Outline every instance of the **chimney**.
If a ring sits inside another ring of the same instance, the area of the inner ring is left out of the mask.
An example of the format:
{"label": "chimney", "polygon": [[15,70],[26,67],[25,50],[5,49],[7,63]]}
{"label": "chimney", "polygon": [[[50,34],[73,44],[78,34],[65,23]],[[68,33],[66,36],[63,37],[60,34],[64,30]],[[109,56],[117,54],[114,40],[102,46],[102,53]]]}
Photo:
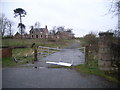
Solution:
{"label": "chimney", "polygon": [[45,27],[47,30],[47,25]]}

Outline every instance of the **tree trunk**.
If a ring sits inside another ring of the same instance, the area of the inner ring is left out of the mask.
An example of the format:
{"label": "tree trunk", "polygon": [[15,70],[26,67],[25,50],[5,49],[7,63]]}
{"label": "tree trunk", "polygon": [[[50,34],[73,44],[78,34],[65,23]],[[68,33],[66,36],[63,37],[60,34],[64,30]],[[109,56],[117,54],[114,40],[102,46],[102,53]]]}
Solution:
{"label": "tree trunk", "polygon": [[[21,32],[21,40],[22,38],[22,26],[20,26]],[[21,13],[20,15],[20,22],[22,25]]]}

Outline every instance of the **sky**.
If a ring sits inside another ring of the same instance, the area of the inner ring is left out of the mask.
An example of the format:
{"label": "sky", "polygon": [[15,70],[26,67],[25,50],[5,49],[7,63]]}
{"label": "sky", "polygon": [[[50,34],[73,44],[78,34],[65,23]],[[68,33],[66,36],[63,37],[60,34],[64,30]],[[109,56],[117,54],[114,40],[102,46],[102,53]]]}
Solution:
{"label": "sky", "polygon": [[27,13],[27,15],[26,16],[22,18],[23,24],[27,25],[26,26],[26,32],[28,32],[29,34],[30,26],[35,24],[35,22],[40,22],[41,26],[41,28],[44,28],[46,24],[48,26],[48,30],[50,30],[55,26],[65,26],[66,30],[68,28],[72,28],[74,33],[76,37],[80,37],[84,36],[89,33],[92,32],[99,33],[97,32],[106,31],[112,29],[116,29],[118,20],[117,16],[112,17],[114,16],[111,14],[107,14],[110,7],[111,3],[112,0],[1,0],[0,3],[0,9],[1,7],[0,13],[4,13],[6,17],[10,20],[14,22],[13,30],[15,35],[18,30],[17,26],[19,22],[19,18],[20,17],[14,18],[14,14],[13,10],[17,8],[21,8],[25,10]]}

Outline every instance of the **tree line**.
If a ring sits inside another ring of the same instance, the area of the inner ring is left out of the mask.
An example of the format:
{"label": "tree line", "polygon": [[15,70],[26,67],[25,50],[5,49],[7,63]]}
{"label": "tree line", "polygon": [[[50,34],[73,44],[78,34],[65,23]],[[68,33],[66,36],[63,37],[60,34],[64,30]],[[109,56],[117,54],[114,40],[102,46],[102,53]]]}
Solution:
{"label": "tree line", "polygon": [[[1,15],[0,18],[0,35],[2,38],[6,35],[4,34],[7,34],[7,37],[13,37],[12,25],[13,27],[14,23],[5,16],[5,14],[0,14]],[[22,36],[25,32],[25,27],[26,27],[22,22],[22,17],[25,17],[26,13],[26,11],[25,10],[21,8],[18,8],[12,11],[14,11],[14,16],[15,18],[19,16],[20,20],[20,24],[19,22],[18,25],[19,31],[21,35],[21,39],[22,37]]]}
{"label": "tree line", "polygon": [[12,37],[13,35],[12,26],[13,28],[14,23],[5,16],[5,14],[1,14],[0,17],[0,36],[3,38],[5,35],[6,34],[9,36],[7,37]]}
{"label": "tree line", "polygon": [[72,34],[73,34],[72,30],[74,29],[70,28],[65,29],[65,26],[55,26],[50,30],[50,34],[55,35],[62,32],[68,32]]}

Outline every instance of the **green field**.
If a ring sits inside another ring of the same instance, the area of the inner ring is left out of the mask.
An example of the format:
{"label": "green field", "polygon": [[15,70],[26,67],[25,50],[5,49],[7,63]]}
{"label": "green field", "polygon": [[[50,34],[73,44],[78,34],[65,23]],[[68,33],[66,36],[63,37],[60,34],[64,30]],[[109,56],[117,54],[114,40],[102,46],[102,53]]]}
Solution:
{"label": "green field", "polygon": [[65,46],[72,42],[73,41],[75,40],[70,40],[56,39],[58,40],[50,39],[3,39],[2,42],[2,46],[23,46],[32,47],[30,46],[34,43],[36,43],[37,46],[43,46],[54,47],[57,48],[55,47],[64,48],[64,46]]}
{"label": "green field", "polygon": [[[74,40],[61,40],[45,39],[3,39],[2,42],[2,46],[8,46],[12,47],[19,46],[25,46],[28,48],[18,48],[12,49],[12,57],[10,58],[4,58],[0,59],[0,63],[2,60],[2,65],[3,67],[14,66],[21,64],[25,64],[33,61],[34,60],[33,53],[33,49],[31,47],[32,44],[35,43],[36,43],[37,46],[54,47],[52,48],[63,48],[67,46],[71,43],[73,43]],[[16,60],[20,63],[16,63],[13,58],[13,57],[17,59]],[[46,56],[46,51],[42,52],[44,53],[44,56]],[[51,53],[50,51],[50,54],[54,51],[55,53],[56,51],[53,50]]]}

